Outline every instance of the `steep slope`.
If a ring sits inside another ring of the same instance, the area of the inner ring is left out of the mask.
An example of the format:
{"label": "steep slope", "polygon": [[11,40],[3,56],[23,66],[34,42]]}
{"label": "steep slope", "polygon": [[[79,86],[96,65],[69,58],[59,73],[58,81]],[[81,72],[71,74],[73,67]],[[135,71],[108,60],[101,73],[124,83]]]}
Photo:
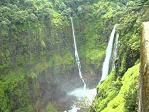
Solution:
{"label": "steep slope", "polygon": [[138,84],[139,68],[139,64],[138,64],[134,66],[133,67],[128,69],[126,73],[124,75],[122,79],[118,78],[119,79],[116,79],[116,75],[114,71],[110,74],[106,81],[105,81],[100,85],[97,87],[98,93],[96,97],[94,103],[93,101],[93,106],[91,112],[111,112],[137,112],[138,104],[138,98],[137,100],[138,92]]}
{"label": "steep slope", "polygon": [[[97,93],[98,93],[95,100],[94,101],[93,105],[90,110],[92,112],[137,112],[138,106],[137,92],[139,88],[138,87],[138,83],[139,65],[135,65],[140,62],[139,61],[140,55],[140,45],[141,29],[141,25],[143,21],[148,21],[149,19],[147,16],[148,15],[149,3],[148,1],[141,1],[137,0],[139,1],[130,1],[120,5],[118,5],[122,7],[121,8],[117,7],[115,14],[111,15],[113,22],[115,22],[119,24],[117,30],[120,34],[118,48],[118,54],[116,59],[114,59],[115,63],[115,69],[110,73],[108,77],[102,84],[97,86]],[[104,2],[112,5],[111,3],[112,1],[110,2]],[[109,13],[110,12],[105,13],[108,15]],[[112,3],[115,4],[115,2]]]}
{"label": "steep slope", "polygon": [[[40,0],[11,0],[7,1],[3,0],[0,3],[0,58],[0,111],[3,112],[21,111],[26,112],[41,111],[50,110],[50,108],[54,110],[63,111],[71,106],[72,100],[73,98],[66,97],[66,92],[78,87],[82,86],[79,77],[76,64],[74,58],[74,52],[72,34],[70,20],[69,16],[72,13],[68,11],[69,7],[66,7],[65,11],[61,10],[58,5],[62,0],[57,1],[57,4],[53,3],[56,1]],[[75,27],[77,35],[77,40],[79,48],[79,54],[81,51],[81,62],[87,85],[91,87],[97,84],[98,79],[97,75],[99,66],[99,62],[102,60],[104,53],[99,54],[95,45],[94,45],[96,38],[92,39],[92,34],[95,35],[91,27],[86,29],[85,23],[82,25],[77,16],[75,16]],[[76,4],[74,1],[70,1],[67,5]],[[84,32],[87,36],[81,37]],[[97,54],[94,58],[92,53],[96,53]],[[86,2],[82,3],[86,5]],[[49,107],[48,109],[45,107]],[[75,12],[75,6],[74,9]],[[90,34],[88,32],[89,30]]]}
{"label": "steep slope", "polygon": [[[113,91],[106,93],[108,97],[103,101],[103,105],[98,103],[94,105],[97,110],[106,110],[111,108],[108,103],[120,93],[115,91],[120,91],[121,86],[125,84],[122,80],[126,71],[137,63],[139,62],[140,50],[139,52],[140,30],[141,22],[149,20],[148,12],[149,2],[146,0],[133,0],[131,1],[109,0],[38,0],[1,0],[0,3],[0,74],[0,112],[19,112],[49,111],[62,111],[71,106],[73,97],[68,103],[67,101],[68,97],[65,97],[67,91],[75,88],[81,86],[81,82],[79,78],[76,64],[74,58],[74,52],[70,19],[71,15],[74,19],[74,24],[76,33],[78,49],[84,77],[88,87],[92,87],[96,85],[100,79],[102,64],[109,36],[114,24],[119,24],[119,26],[116,30],[120,35],[118,48],[119,47],[118,55],[115,61],[116,68],[113,71],[106,82],[108,82],[107,85],[103,83],[103,87],[97,87],[103,96],[106,88],[108,88],[111,83],[114,84]],[[98,95],[96,100],[98,100]]]}

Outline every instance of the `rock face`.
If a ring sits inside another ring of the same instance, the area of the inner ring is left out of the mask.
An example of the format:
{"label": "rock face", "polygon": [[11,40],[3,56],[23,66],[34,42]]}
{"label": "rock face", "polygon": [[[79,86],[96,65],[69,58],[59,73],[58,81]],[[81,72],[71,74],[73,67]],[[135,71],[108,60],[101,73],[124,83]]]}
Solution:
{"label": "rock face", "polygon": [[143,25],[143,29],[141,43],[141,61],[140,76],[140,95],[139,108],[139,112],[149,112],[149,22],[144,22]]}

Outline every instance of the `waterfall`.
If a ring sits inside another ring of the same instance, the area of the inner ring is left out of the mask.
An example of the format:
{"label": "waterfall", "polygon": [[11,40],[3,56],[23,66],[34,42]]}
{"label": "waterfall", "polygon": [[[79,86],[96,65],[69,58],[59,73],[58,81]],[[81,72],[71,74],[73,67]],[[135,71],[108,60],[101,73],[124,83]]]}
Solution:
{"label": "waterfall", "polygon": [[72,31],[74,44],[75,53],[75,57],[78,68],[80,78],[82,81],[84,85],[84,91],[86,88],[86,84],[82,76],[81,67],[80,61],[77,48],[76,39],[75,32],[74,28],[73,19],[74,18],[70,17],[72,26]]}
{"label": "waterfall", "polygon": [[109,43],[108,41],[108,46],[106,50],[106,55],[103,65],[102,72],[102,76],[100,81],[101,81],[105,80],[108,74],[109,70],[109,66],[110,60],[112,53],[113,44],[115,33],[116,25],[114,25],[114,27],[111,33]]}
{"label": "waterfall", "polygon": [[114,64],[117,57],[118,51],[118,43],[119,33],[116,34],[116,35],[114,47],[114,52],[113,63],[115,69],[115,64]]}

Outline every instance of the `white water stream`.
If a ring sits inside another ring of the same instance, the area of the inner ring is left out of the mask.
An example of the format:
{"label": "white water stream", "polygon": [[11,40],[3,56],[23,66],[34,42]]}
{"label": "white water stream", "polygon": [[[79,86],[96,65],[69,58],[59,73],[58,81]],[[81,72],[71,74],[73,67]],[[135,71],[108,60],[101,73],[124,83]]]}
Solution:
{"label": "white water stream", "polygon": [[[83,100],[85,98],[87,99],[85,103],[87,103],[89,106],[92,102],[92,101],[96,95],[96,88],[92,89],[90,89],[86,88],[86,84],[83,78],[81,70],[81,66],[79,57],[77,48],[76,39],[75,32],[74,28],[73,19],[74,18],[70,17],[72,26],[72,31],[74,43],[75,55],[75,57],[78,68],[80,78],[82,81],[84,85],[84,87],[80,88],[78,88],[68,93],[68,95],[75,96],[78,100],[79,101]],[[66,112],[76,112],[81,109],[75,105],[73,105],[71,110],[65,111]]]}
{"label": "white water stream", "polygon": [[[70,17],[72,26],[72,31],[74,43],[75,55],[75,57],[78,68],[80,78],[82,81],[84,85],[84,87],[80,88],[78,88],[68,93],[68,95],[76,96],[75,97],[79,100],[77,101],[81,100],[80,101],[84,99],[85,98],[87,99],[85,103],[88,103],[86,104],[91,105],[93,100],[96,95],[96,88],[90,89],[86,88],[86,84],[83,78],[81,70],[81,66],[79,57],[77,48],[76,39],[75,32],[74,28],[73,19],[74,18]],[[109,67],[110,60],[112,53],[114,39],[115,33],[116,25],[115,25],[111,33],[110,39],[108,45],[107,49],[106,50],[106,56],[105,60],[103,64],[102,72],[102,76],[101,81],[105,80],[107,75],[108,75]],[[79,107],[78,108],[75,104],[73,105],[71,110],[65,111],[63,112],[76,112],[81,109]],[[116,39],[117,41],[118,43],[118,35]]]}
{"label": "white water stream", "polygon": [[75,55],[76,62],[78,66],[78,69],[80,78],[82,81],[84,85],[84,91],[86,88],[86,84],[83,78],[81,70],[81,66],[79,57],[77,48],[76,39],[75,32],[74,28],[73,19],[74,18],[70,17],[72,26],[72,31],[74,43]]}
{"label": "white water stream", "polygon": [[114,27],[111,33],[109,43],[108,41],[108,46],[106,50],[106,55],[103,65],[102,72],[102,76],[100,82],[106,79],[107,76],[109,71],[109,65],[112,53],[113,45],[115,34],[116,25],[114,25]]}

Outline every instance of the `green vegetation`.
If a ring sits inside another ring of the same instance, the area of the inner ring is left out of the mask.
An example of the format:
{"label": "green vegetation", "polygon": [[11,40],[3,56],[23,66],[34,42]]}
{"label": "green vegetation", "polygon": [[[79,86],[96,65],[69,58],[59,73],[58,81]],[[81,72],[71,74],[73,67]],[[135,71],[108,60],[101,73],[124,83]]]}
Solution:
{"label": "green vegetation", "polygon": [[[57,0],[50,1],[46,0],[2,0],[0,3],[0,42],[0,107],[0,112],[10,112],[14,111],[23,112],[31,112],[36,111],[39,109],[43,109],[46,101],[42,93],[45,93],[43,87],[50,87],[57,84],[50,78],[59,77],[68,77],[64,74],[72,73],[76,67],[74,59],[74,53],[72,43],[73,43],[72,39],[71,26],[69,18],[70,14],[75,13],[80,14],[83,12],[81,11],[77,13],[77,8],[82,5],[91,4],[94,2],[92,1],[71,1],[63,0],[65,1]],[[75,25],[77,37],[78,44],[81,57],[82,65],[85,71],[84,72],[88,71],[93,68],[89,65],[93,64],[97,64],[96,71],[99,67],[98,62],[100,62],[104,55],[104,46],[95,47],[99,44],[96,41],[98,37],[92,28],[85,28],[85,23],[82,24],[76,14],[75,19]],[[40,77],[43,77],[45,84],[43,85],[40,80]],[[101,47],[103,53],[99,54],[99,48]],[[53,108],[51,105],[47,108]],[[96,56],[92,55],[96,53]],[[92,41],[91,43],[88,41]]]}
{"label": "green vegetation", "polygon": [[[109,6],[106,8],[110,8],[110,6],[115,5],[115,9],[108,9],[112,11],[105,12],[105,16],[103,17],[110,17],[110,21],[111,20],[115,21],[113,22],[119,24],[117,30],[120,34],[118,49],[118,55],[115,62],[115,69],[111,72],[106,80],[101,84],[97,86],[98,94],[95,99],[92,106],[90,108],[90,112],[137,112],[138,104],[138,97],[137,99],[138,93],[138,83],[139,65],[135,65],[139,63],[140,49],[141,26],[141,25],[143,21],[148,21],[148,18],[146,18],[146,11],[148,10],[149,6],[149,2],[147,1],[141,1],[137,0],[139,1],[129,1],[126,6],[126,5],[122,4],[124,3],[116,5],[115,2],[107,2]],[[102,2],[100,3],[99,1],[99,6],[101,6]],[[105,19],[108,20],[108,18]],[[103,10],[105,9],[100,9]]]}
{"label": "green vegetation", "polygon": [[58,79],[62,77],[69,79],[76,69],[77,68],[75,62],[74,55],[72,34],[70,20],[70,16],[74,18],[74,23],[77,40],[78,49],[83,73],[92,74],[93,70],[96,74],[100,74],[107,44],[109,39],[110,34],[114,24],[118,24],[117,31],[120,34],[118,48],[118,55],[115,62],[116,67],[109,75],[107,80],[97,87],[98,94],[90,111],[94,112],[94,108],[98,112],[102,111],[105,112],[116,112],[117,109],[123,112],[132,112],[137,110],[136,105],[138,74],[138,66],[140,54],[140,39],[141,25],[143,21],[149,21],[149,0],[133,0],[129,1],[117,0],[1,0],[0,3],[0,112],[33,112],[43,108],[53,112],[57,111],[56,106],[50,103],[52,99],[44,98],[45,88],[48,91],[52,91],[52,87],[56,89],[58,84],[60,85],[65,81],[55,81],[54,78]]}
{"label": "green vegetation", "polygon": [[138,107],[137,103],[138,103],[137,97],[138,89],[138,80],[139,68],[139,64],[138,64],[133,67],[128,69],[126,73],[125,73],[123,78],[117,78],[116,80],[116,76],[115,72],[112,72],[107,79],[102,84],[97,87],[97,90],[99,90],[95,100],[93,104],[92,110],[94,110],[97,112],[119,112],[137,112],[137,107]]}

